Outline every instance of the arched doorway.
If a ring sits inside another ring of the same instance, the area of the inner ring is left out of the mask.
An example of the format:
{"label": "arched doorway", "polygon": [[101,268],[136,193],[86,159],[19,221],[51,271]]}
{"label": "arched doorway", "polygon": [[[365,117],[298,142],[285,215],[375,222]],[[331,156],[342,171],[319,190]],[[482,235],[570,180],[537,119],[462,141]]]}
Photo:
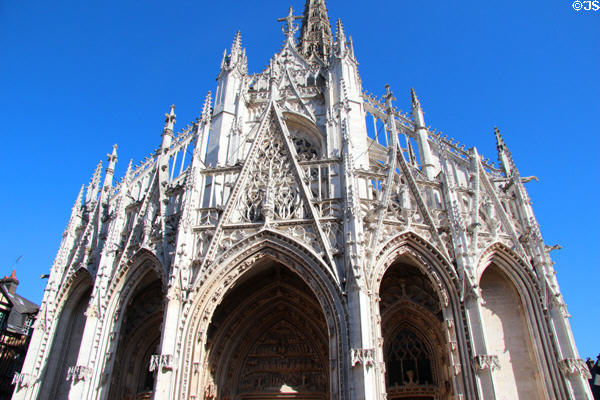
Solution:
{"label": "arched doorway", "polygon": [[85,313],[89,304],[93,285],[92,280],[87,270],[82,270],[77,271],[72,281],[71,287],[68,291],[68,297],[62,308],[51,346],[44,378],[40,391],[39,399],[45,399],[60,400],[67,399],[71,382],[66,380],[68,368],[76,365],[86,320]]}
{"label": "arched doorway", "polygon": [[329,399],[329,348],[327,326],[320,304],[314,294],[301,278],[282,264],[269,259],[263,259],[238,280],[237,284],[232,288],[215,311],[208,330],[206,348],[207,360],[204,370],[204,391],[197,398],[238,400],[261,399]]}
{"label": "arched doorway", "polygon": [[155,377],[149,370],[151,356],[159,352],[162,322],[164,310],[164,293],[161,280],[153,270],[149,270],[137,286],[124,310],[123,321],[120,328],[111,385],[108,398],[112,400],[132,400],[151,399],[153,393]]}
{"label": "arched doorway", "polygon": [[483,272],[480,282],[481,294],[483,299],[481,310],[487,349],[488,353],[498,357],[499,368],[494,370],[496,393],[501,394],[501,399],[539,399],[546,398],[541,382],[539,368],[537,363],[526,315],[526,310],[516,287],[500,267],[492,263]]}
{"label": "arched doorway", "polygon": [[382,324],[383,354],[386,367],[385,385],[388,399],[419,400],[436,400],[448,398],[451,392],[451,381],[448,375],[447,341],[444,331],[442,309],[439,297],[433,288],[430,279],[422,273],[420,269],[406,260],[399,260],[390,266],[381,280],[379,295],[381,300],[379,305]]}

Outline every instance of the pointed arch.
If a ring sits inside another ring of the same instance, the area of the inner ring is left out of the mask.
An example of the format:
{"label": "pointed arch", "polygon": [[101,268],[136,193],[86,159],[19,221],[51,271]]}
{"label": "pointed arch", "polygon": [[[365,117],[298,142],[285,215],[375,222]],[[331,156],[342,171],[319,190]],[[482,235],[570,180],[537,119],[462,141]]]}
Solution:
{"label": "pointed arch", "polygon": [[393,264],[398,257],[403,256],[409,257],[419,265],[432,281],[435,287],[439,288],[439,294],[443,297],[448,297],[450,292],[457,293],[458,285],[458,276],[453,266],[452,267],[441,252],[428,241],[419,235],[413,232],[404,232],[393,237],[384,244],[379,250],[375,258],[375,263],[372,269],[369,279],[369,285],[372,290],[377,290],[384,274],[391,264]]}
{"label": "pointed arch", "polygon": [[477,278],[482,300],[481,310],[487,347],[490,353],[499,357],[500,369],[495,373],[503,376],[500,380],[514,383],[510,386],[518,391],[519,398],[545,398],[552,397],[560,398],[564,396],[559,368],[556,362],[555,351],[547,323],[548,315],[543,303],[543,279],[538,278],[532,266],[504,244],[497,242],[489,246],[482,254],[477,265]]}
{"label": "pointed arch", "polygon": [[479,282],[486,268],[494,262],[501,265],[503,270],[513,282],[520,290],[525,290],[529,292],[531,288],[535,289],[535,292],[540,293],[540,288],[538,282],[538,278],[532,266],[514,251],[503,243],[499,242],[494,242],[487,247],[481,254],[477,263],[476,270],[477,281]]}
{"label": "pointed arch", "polygon": [[[98,317],[104,322],[96,334],[96,340],[99,344],[96,353],[96,367],[90,380],[90,387],[99,387],[100,399],[108,398],[114,376],[116,360],[122,358],[118,352],[122,353],[124,349],[130,348],[135,350],[135,346],[131,347],[123,344],[123,332],[128,320],[131,308],[137,304],[141,304],[146,301],[137,297],[144,297],[144,292],[150,291],[151,297],[155,299],[152,310],[144,310],[144,315],[138,319],[142,325],[157,330],[157,337],[160,338],[164,311],[162,308],[166,291],[166,277],[164,269],[158,257],[150,250],[146,248],[141,248],[128,259],[114,272],[104,296]],[[138,357],[147,358],[149,350],[152,354],[154,349],[150,344],[145,343],[146,352]],[[132,356],[127,358],[134,364],[140,367],[146,361],[139,361]],[[149,319],[153,321],[150,325],[144,321]],[[137,329],[131,329],[134,334]],[[148,364],[142,367],[147,368]]]}
{"label": "pointed arch", "polygon": [[193,365],[202,365],[206,356],[202,349],[202,344],[206,343],[208,330],[216,309],[224,298],[243,276],[252,271],[261,261],[270,260],[282,265],[298,276],[310,290],[318,302],[325,319],[329,343],[328,355],[331,361],[330,370],[330,386],[329,391],[332,398],[344,399],[348,397],[347,388],[342,386],[347,372],[345,366],[349,363],[348,356],[342,350],[348,348],[348,319],[342,293],[329,267],[311,250],[291,238],[269,230],[263,230],[258,233],[240,241],[214,263],[200,286],[193,295],[190,306],[186,313],[190,317],[185,321],[182,338],[186,341],[178,347],[182,348],[183,353],[180,359],[181,377],[180,393],[176,394],[179,398],[188,398],[192,389],[189,383],[193,374]]}
{"label": "pointed arch", "polygon": [[[471,356],[468,343],[468,329],[463,322],[464,311],[459,294],[459,277],[454,268],[436,248],[426,240],[413,232],[405,232],[390,239],[380,248],[368,279],[369,289],[377,294],[378,304],[373,305],[373,315],[382,322],[376,326],[374,335],[380,339],[380,346],[378,356],[382,362],[390,363],[389,345],[397,346],[404,339],[396,334],[404,326],[411,328],[402,333],[409,335],[417,335],[423,343],[429,343],[431,366],[431,377],[436,381],[427,383],[420,381],[421,389],[425,390],[431,398],[447,398],[452,392],[475,393],[475,383],[471,374],[462,373],[462,366],[470,363]],[[413,395],[411,385],[396,386],[389,375],[385,383],[389,398],[403,398]],[[415,280],[422,280],[422,294],[411,299],[402,282],[414,285]],[[439,301],[438,312],[425,300],[428,290],[431,296],[431,301]],[[405,374],[404,380],[410,381]],[[415,330],[419,323],[421,327]]]}
{"label": "pointed arch", "polygon": [[43,377],[39,395],[39,399],[67,399],[70,386],[70,383],[66,380],[68,368],[76,364],[86,319],[86,311],[90,301],[93,285],[93,278],[87,269],[79,268],[65,281],[57,297],[56,313],[57,321],[50,335],[53,339],[48,351],[44,368],[39,375]]}

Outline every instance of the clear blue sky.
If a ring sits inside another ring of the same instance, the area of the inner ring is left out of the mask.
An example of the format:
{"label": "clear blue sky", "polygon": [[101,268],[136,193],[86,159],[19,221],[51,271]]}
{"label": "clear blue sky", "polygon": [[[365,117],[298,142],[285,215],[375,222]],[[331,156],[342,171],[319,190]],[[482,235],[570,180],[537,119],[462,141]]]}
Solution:
{"label": "clear blue sky", "polygon": [[[49,271],[80,185],[87,184],[98,160],[105,161],[113,143],[120,145],[116,175],[121,177],[130,158],[138,161],[159,145],[164,115],[174,102],[180,129],[199,115],[206,91],[213,90],[223,48],[229,48],[235,32],[241,29],[251,72],[260,72],[284,40],[277,18],[285,16],[290,3],[301,13],[304,0],[273,1],[141,1],[9,0],[0,2],[0,95],[0,126],[3,158],[0,205],[5,215],[0,233],[1,274],[10,274],[16,257],[24,255],[17,268],[21,294],[39,303],[45,285],[39,276]],[[527,184],[547,244],[560,243],[564,249],[552,253],[562,290],[572,315],[571,323],[582,356],[594,356],[600,352],[598,298],[600,287],[599,224],[600,11],[574,11],[569,0],[431,2],[327,0],[332,25],[340,17],[354,42],[364,89],[381,95],[389,82],[398,100],[395,105],[407,111],[410,104],[409,87],[415,87],[425,110],[427,123],[495,161],[496,157],[492,128],[498,124],[523,175],[538,175],[541,181]]]}

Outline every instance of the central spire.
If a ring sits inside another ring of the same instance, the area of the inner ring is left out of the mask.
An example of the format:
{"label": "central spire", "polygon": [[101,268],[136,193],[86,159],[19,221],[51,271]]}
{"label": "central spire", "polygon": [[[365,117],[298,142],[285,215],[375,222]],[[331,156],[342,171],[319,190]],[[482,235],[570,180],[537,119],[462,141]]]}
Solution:
{"label": "central spire", "polygon": [[303,55],[309,60],[314,61],[316,57],[327,63],[331,50],[332,34],[326,7],[324,0],[306,0],[304,15],[301,27],[300,45],[299,47]]}

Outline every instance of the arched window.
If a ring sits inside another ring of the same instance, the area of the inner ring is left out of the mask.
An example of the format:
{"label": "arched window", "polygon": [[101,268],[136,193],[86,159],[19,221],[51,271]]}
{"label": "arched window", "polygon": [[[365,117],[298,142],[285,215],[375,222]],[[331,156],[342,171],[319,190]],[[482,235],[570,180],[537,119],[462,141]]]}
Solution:
{"label": "arched window", "polygon": [[451,390],[451,382],[447,373],[447,357],[445,353],[447,346],[447,340],[444,331],[440,300],[429,279],[419,268],[407,262],[399,261],[388,268],[382,279],[379,290],[383,343],[383,352],[386,369],[386,391],[388,400],[403,399],[434,400],[447,399]]}
{"label": "arched window", "polygon": [[432,367],[432,358],[431,351],[422,339],[413,330],[406,328],[401,328],[394,336],[386,352],[386,357],[387,363],[386,368],[388,381],[386,386],[399,386],[419,384],[428,385],[434,383]]}

